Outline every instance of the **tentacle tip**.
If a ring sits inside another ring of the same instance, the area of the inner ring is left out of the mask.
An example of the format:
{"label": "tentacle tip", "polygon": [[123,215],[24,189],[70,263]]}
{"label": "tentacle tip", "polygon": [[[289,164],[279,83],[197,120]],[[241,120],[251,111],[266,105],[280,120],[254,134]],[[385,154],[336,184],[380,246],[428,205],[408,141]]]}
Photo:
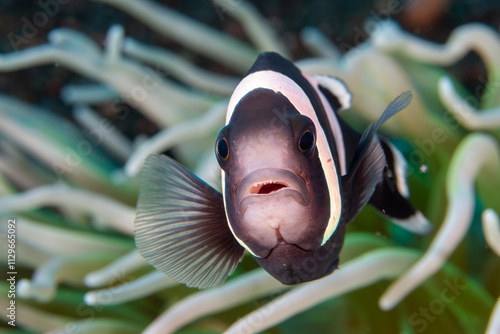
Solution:
{"label": "tentacle tip", "polygon": [[47,38],[48,42],[55,45],[59,44],[62,40],[63,39],[63,35],[61,33],[61,28],[55,28],[48,32]]}
{"label": "tentacle tip", "polygon": [[120,58],[123,47],[123,41],[125,33],[124,27],[119,24],[113,24],[109,29],[106,36],[106,46],[105,48],[107,56],[108,63],[113,63],[117,62]]}
{"label": "tentacle tip", "polygon": [[443,76],[439,78],[438,83],[438,91],[443,92],[444,94],[444,92],[448,93],[452,88],[453,90],[453,83],[450,77],[446,76]]}
{"label": "tentacle tip", "polygon": [[499,224],[499,218],[497,214],[493,209],[489,208],[490,209],[485,209],[482,214],[482,220],[488,222],[492,222],[489,224]]}
{"label": "tentacle tip", "polygon": [[130,178],[135,176],[136,175],[132,173],[134,172],[130,172],[125,169],[117,169],[112,172],[110,177],[113,184],[123,184],[127,182]]}
{"label": "tentacle tip", "polygon": [[395,21],[391,20],[384,20],[371,34],[371,39],[375,46],[381,48],[386,49],[390,49],[396,46],[401,39],[401,34],[399,25]]}
{"label": "tentacle tip", "polygon": [[85,285],[86,286],[90,288],[96,288],[102,286],[103,284],[101,277],[96,273],[92,272],[94,273],[90,273],[85,276],[83,281]]}
{"label": "tentacle tip", "polygon": [[55,287],[51,286],[41,286],[34,283],[28,279],[21,279],[17,284],[17,288],[18,296],[22,298],[27,299],[32,298],[39,302],[43,303],[50,302],[53,298],[56,291]]}
{"label": "tentacle tip", "polygon": [[124,27],[120,24],[113,24],[109,29],[107,38],[110,38],[110,36],[123,38],[122,37],[124,36],[125,32],[125,31]]}
{"label": "tentacle tip", "polygon": [[84,303],[88,306],[94,306],[98,304],[98,299],[94,292],[87,292],[84,296]]}
{"label": "tentacle tip", "polygon": [[129,161],[127,161],[122,171],[121,172],[128,177],[136,177],[142,167],[142,163],[140,164],[138,164],[135,160],[129,159]]}
{"label": "tentacle tip", "polygon": [[311,26],[307,26],[300,30],[300,36],[303,41],[306,40],[313,40],[317,39],[318,35],[318,31],[315,27]]}
{"label": "tentacle tip", "polygon": [[22,279],[20,280],[19,280],[16,287],[17,289],[18,295],[22,298],[30,298],[32,294],[31,283],[32,282],[28,279]]}
{"label": "tentacle tip", "polygon": [[395,303],[392,302],[383,296],[379,299],[379,308],[384,311],[388,311],[392,310],[395,306]]}
{"label": "tentacle tip", "polygon": [[488,244],[493,251],[500,256],[500,220],[496,212],[492,209],[486,209],[482,214],[482,225],[485,238]]}

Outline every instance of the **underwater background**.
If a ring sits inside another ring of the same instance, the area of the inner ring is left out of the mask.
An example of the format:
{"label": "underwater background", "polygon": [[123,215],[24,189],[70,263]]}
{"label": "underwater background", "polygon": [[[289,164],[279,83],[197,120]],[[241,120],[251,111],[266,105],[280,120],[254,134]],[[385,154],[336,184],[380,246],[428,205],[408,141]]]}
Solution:
{"label": "underwater background", "polygon": [[[142,333],[219,333],[229,329],[233,333],[443,333],[500,333],[500,267],[498,213],[500,209],[500,3],[492,0],[332,1],[227,1],[51,0],[28,1],[0,0],[0,305],[2,312],[1,333]],[[210,184],[220,188],[220,175],[213,151],[214,140],[223,125],[228,96],[261,51],[274,50],[291,59],[306,73],[339,76],[353,93],[353,107],[341,115],[360,132],[401,92],[410,88],[415,96],[411,104],[379,130],[396,145],[407,159],[410,199],[435,227],[429,236],[415,235],[384,219],[368,205],[349,226],[339,268],[323,286],[311,282],[311,291],[282,287],[261,274],[255,261],[247,255],[224,286],[206,291],[187,288],[159,275],[136,254],[133,238],[133,222],[142,162],[149,153],[170,154]],[[345,266],[346,270],[359,267],[343,286],[333,279]],[[10,235],[15,235],[15,262],[9,255]],[[406,291],[390,288],[399,277]],[[296,292],[295,303],[286,304],[286,295]],[[14,319],[9,307],[15,301]],[[280,319],[278,312],[292,312]],[[421,273],[420,282],[410,280]],[[403,276],[414,264],[417,269]]]}

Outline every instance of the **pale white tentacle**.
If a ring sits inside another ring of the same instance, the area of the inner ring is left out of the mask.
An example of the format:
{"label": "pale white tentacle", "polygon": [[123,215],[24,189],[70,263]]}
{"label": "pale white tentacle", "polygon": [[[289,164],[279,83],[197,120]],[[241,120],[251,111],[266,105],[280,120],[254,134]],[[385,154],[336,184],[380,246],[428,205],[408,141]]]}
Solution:
{"label": "pale white tentacle", "polygon": [[211,58],[218,62],[222,63],[242,73],[246,72],[257,56],[257,52],[252,47],[208,26],[171,9],[149,0],[99,0],[98,1],[112,5],[122,10],[136,18],[156,31],[199,53]]}
{"label": "pale white tentacle", "polygon": [[[73,29],[65,28],[57,28],[50,31],[47,36],[48,41],[53,45],[61,48],[67,50],[72,50],[85,55],[93,61],[98,61],[103,56],[103,52],[98,44],[88,36],[83,34],[79,31]],[[4,56],[8,59],[8,55],[8,54]]]}
{"label": "pale white tentacle", "polygon": [[329,58],[331,62],[341,59],[342,54],[339,48],[330,40],[328,36],[319,29],[315,27],[307,27],[301,30],[301,39],[307,49],[313,54],[319,57]]}
{"label": "pale white tentacle", "polygon": [[[52,183],[56,181],[55,176],[51,174],[39,166],[30,163],[30,159],[16,149],[18,148],[9,141],[0,142],[0,173],[16,184],[22,189],[28,189],[37,187],[48,183]],[[7,191],[6,183],[2,182],[2,187],[5,195],[12,193],[14,190]]]}
{"label": "pale white tentacle", "polygon": [[496,254],[500,256],[500,225],[499,218],[496,212],[491,209],[488,209],[483,212],[482,217],[482,225],[486,241],[490,247]]}
{"label": "pale white tentacle", "polygon": [[104,60],[108,65],[112,65],[118,63],[121,59],[121,55],[123,47],[123,43],[125,32],[123,26],[117,24],[113,24],[109,29],[106,36],[106,42],[105,55],[104,53],[105,58]]}
{"label": "pale white tentacle", "polygon": [[483,110],[480,111],[473,107],[457,93],[450,78],[446,77],[442,77],[438,83],[438,92],[442,103],[447,109],[456,119],[464,127],[471,130],[493,130],[500,127],[500,107]]}
{"label": "pale white tentacle", "polygon": [[101,269],[88,273],[84,278],[85,285],[92,288],[102,287],[113,283],[123,277],[144,266],[146,263],[142,256],[138,252],[136,248],[134,250],[124,255]]}
{"label": "pale white tentacle", "polygon": [[498,298],[494,308],[489,320],[487,328],[485,332],[485,334],[496,334],[500,333],[500,297]]}
{"label": "pale white tentacle", "polygon": [[[110,256],[118,256],[130,250],[130,242],[95,233],[83,233],[81,231],[63,228],[45,223],[40,223],[24,217],[18,217],[16,220],[16,241],[28,245],[42,253],[54,256],[59,256],[62,254],[69,256],[74,256],[80,254],[93,254],[97,253],[106,254]],[[7,234],[7,224],[0,224],[0,233]]]}
{"label": "pale white tentacle", "polygon": [[60,207],[80,212],[90,213],[96,218],[101,226],[105,226],[129,235],[133,235],[133,223],[135,216],[135,211],[134,209],[115,200],[100,194],[80,189],[72,188],[61,183],[42,186],[17,194],[0,198],[0,211],[19,211],[37,208],[44,206],[53,206]]}
{"label": "pale white tentacle", "polygon": [[127,159],[131,153],[131,149],[132,145],[129,139],[122,134],[112,123],[111,121],[100,116],[96,111],[89,107],[84,105],[77,105],[73,110],[73,115],[74,117],[86,131],[86,132],[93,140],[96,145],[101,145],[117,159],[123,161]]}
{"label": "pale white tentacle", "polygon": [[381,280],[396,277],[406,270],[418,258],[418,252],[406,249],[392,248],[385,248],[372,251],[363,255],[344,264],[334,274],[313,282],[302,285],[278,298],[240,319],[227,330],[225,334],[247,334],[260,332],[285,320],[326,300],[372,284]]}
{"label": "pale white tentacle", "polygon": [[50,301],[55,296],[57,285],[57,275],[63,266],[68,263],[68,260],[61,257],[55,257],[37,268],[31,280],[27,279],[21,279],[17,285],[17,290],[19,297],[27,299],[32,298],[39,302],[45,303]]}
{"label": "pale white tentacle", "polygon": [[[79,143],[86,144],[86,140],[80,134],[72,123],[51,113],[47,110],[29,104],[10,96],[0,94],[0,130],[2,137],[7,139],[7,143],[12,143],[14,147],[18,147],[23,150],[17,155],[21,157],[25,154],[31,155],[50,169],[52,173],[44,172],[55,181],[56,174],[89,186],[101,184],[109,182],[105,173],[106,166],[97,164],[81,157],[76,148]],[[61,135],[66,137],[66,143],[60,140]],[[28,167],[21,168],[29,170],[34,168]],[[27,118],[31,122],[25,122]],[[59,138],[55,139],[56,134]]]}
{"label": "pale white tentacle", "polygon": [[37,266],[31,278],[32,279],[20,279],[17,284],[17,293],[20,298],[31,298],[41,303],[46,303],[51,301],[56,294],[59,282],[63,282],[80,285],[84,272],[95,269],[102,261],[109,261],[110,255],[94,252],[96,253],[90,253],[74,254],[70,256],[57,255],[50,258],[42,264]]}
{"label": "pale white tentacle", "polygon": [[[485,237],[490,247],[496,254],[500,256],[500,223],[499,218],[495,211],[488,209],[483,212],[482,219],[482,224]],[[485,334],[495,334],[500,333],[500,297],[499,297],[493,310],[491,314]]]}
{"label": "pale white tentacle", "polygon": [[118,94],[107,86],[99,84],[76,85],[72,84],[66,84],[61,90],[60,96],[63,101],[68,104],[94,104],[112,101],[114,99],[118,100]]}
{"label": "pale white tentacle", "polygon": [[213,132],[217,129],[221,128],[223,124],[227,106],[227,100],[217,104],[203,115],[185,122],[179,123],[160,132],[151,138],[140,144],[132,154],[125,165],[125,173],[129,176],[134,176],[138,174],[145,160],[149,154],[162,152],[183,141],[207,135],[209,133]]}
{"label": "pale white tentacle", "polygon": [[241,304],[250,300],[268,295],[273,292],[278,292],[287,288],[273,278],[262,269],[257,269],[232,280],[217,288],[201,291],[182,300],[163,313],[152,323],[145,330],[142,334],[160,334],[171,333],[194,320],[206,315],[215,313]]}
{"label": "pale white tentacle", "polygon": [[447,66],[453,64],[465,56],[469,51],[474,50],[484,59],[488,71],[493,70],[497,67],[498,59],[498,54],[500,54],[500,40],[496,31],[486,25],[478,23],[471,23],[460,26],[454,30],[445,44],[439,44],[422,39],[404,31],[393,21],[386,21],[378,25],[379,29],[375,30],[371,37],[372,42],[377,48],[391,52],[396,51],[403,54],[408,58],[415,59],[419,61]]}
{"label": "pale white tentacle", "polygon": [[92,306],[99,305],[115,305],[138,299],[168,288],[178,285],[179,283],[166,276],[163,273],[156,271],[151,272],[151,273],[144,275],[137,279],[109,288],[91,291],[85,294],[84,299],[85,303]]}
{"label": "pale white tentacle", "polygon": [[[171,81],[161,77],[158,73],[128,59],[123,59],[116,56],[108,57],[106,62],[101,58],[94,58],[84,53],[79,49],[69,49],[60,45],[46,44],[7,54],[0,54],[0,71],[8,72],[37,66],[56,63],[64,66],[82,75],[106,84],[119,93],[122,98],[161,126],[166,126],[177,122],[212,106],[214,97],[196,91],[192,89],[187,89]],[[68,34],[68,29],[51,31],[51,34],[61,35]],[[84,40],[88,37],[72,31],[70,36]],[[115,51],[109,51],[114,54]]]}
{"label": "pale white tentacle", "polygon": [[[16,327],[21,327],[26,330],[30,330],[34,332],[49,331],[53,330],[54,328],[65,327],[72,319],[66,316],[57,315],[51,312],[41,310],[35,306],[31,306],[27,305],[18,299],[15,304],[16,306]],[[6,293],[5,296],[0,296],[0,309],[5,310],[11,305]]]}
{"label": "pale white tentacle", "polygon": [[269,21],[264,18],[250,2],[242,1],[241,0],[237,2],[230,0],[213,0],[214,5],[218,5],[222,8],[223,12],[237,19],[241,24],[249,37],[257,47],[260,52],[269,51],[273,51],[278,53],[287,58],[289,58],[289,53],[286,46],[279,37],[275,29],[273,29]]}
{"label": "pale white tentacle", "polygon": [[476,176],[486,164],[498,164],[500,159],[498,144],[491,136],[475,133],[466,137],[460,144],[452,158],[446,179],[446,191],[449,203],[445,219],[425,255],[401,277],[389,287],[379,300],[380,307],[384,310],[391,309],[429,277],[439,271],[446,260],[457,247],[465,235],[471,223],[474,209],[474,183]]}
{"label": "pale white tentacle", "polygon": [[187,85],[209,92],[225,96],[229,96],[237,85],[240,78],[220,75],[206,70],[195,65],[187,59],[165,49],[145,44],[128,37],[125,39],[124,48],[124,53],[139,60],[156,67],[156,70],[162,69],[167,72],[167,75],[172,76]]}

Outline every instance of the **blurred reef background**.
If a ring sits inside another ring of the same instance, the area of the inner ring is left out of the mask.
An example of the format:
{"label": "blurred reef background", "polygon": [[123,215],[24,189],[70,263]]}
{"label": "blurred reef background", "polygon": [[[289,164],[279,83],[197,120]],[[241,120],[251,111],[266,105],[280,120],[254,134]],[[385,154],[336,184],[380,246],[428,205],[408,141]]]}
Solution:
{"label": "blurred reef background", "polygon": [[[500,4],[493,0],[379,1],[356,0],[352,1],[251,1],[261,14],[266,18],[286,45],[294,59],[298,60],[311,55],[300,41],[300,32],[307,26],[317,27],[345,52],[367,39],[366,24],[389,18],[398,21],[404,29],[423,38],[437,42],[445,42],[454,28],[469,22],[482,22],[496,29],[500,23]],[[0,28],[2,36],[0,51],[4,53],[45,43],[49,32],[54,28],[65,27],[81,31],[103,46],[108,28],[114,23],[123,25],[127,35],[149,44],[160,46],[179,53],[194,63],[223,74],[229,74],[228,69],[213,62],[154,31],[136,19],[116,8],[99,2],[89,1],[62,1],[58,11],[46,24],[35,26],[36,32],[33,37],[20,41],[13,46],[7,35],[12,32],[21,35],[25,16],[31,23],[34,15],[43,9],[34,1],[18,0],[2,0],[0,4]],[[11,73],[3,73],[0,79],[1,90],[31,103],[40,105],[62,114],[67,114],[67,107],[60,98],[60,90],[67,82],[77,82],[85,80],[66,69],[48,65]],[[208,0],[193,1],[157,1],[160,3],[244,41],[249,41],[242,28],[234,18]],[[462,82],[471,87],[480,84],[476,77],[484,73],[480,63],[471,60],[478,60],[471,53],[464,62],[471,61],[473,65],[463,67],[461,62],[455,66]],[[141,132],[150,135],[157,131],[156,125],[140,120],[135,122],[131,119],[117,126],[129,136],[134,136]],[[395,8],[392,15],[387,8]],[[232,4],[238,4],[239,0],[233,0]]]}

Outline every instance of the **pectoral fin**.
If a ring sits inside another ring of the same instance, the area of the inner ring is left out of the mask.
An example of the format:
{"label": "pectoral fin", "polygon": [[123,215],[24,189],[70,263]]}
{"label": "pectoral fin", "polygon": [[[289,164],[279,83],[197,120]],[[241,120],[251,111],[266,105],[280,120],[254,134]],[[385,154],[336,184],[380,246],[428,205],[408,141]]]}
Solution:
{"label": "pectoral fin", "polygon": [[202,288],[220,285],[232,273],[242,257],[244,249],[235,240],[228,226],[224,209],[222,195],[202,181],[176,161],[165,156],[151,155],[147,158],[142,172],[141,185],[135,222],[135,239],[138,250],[147,262],[163,273],[188,286]]}
{"label": "pectoral fin", "polygon": [[342,213],[343,221],[348,222],[354,218],[368,202],[373,193],[376,186],[382,179],[382,174],[385,164],[385,158],[382,149],[374,137],[354,165],[347,174],[342,177],[344,205]]}

